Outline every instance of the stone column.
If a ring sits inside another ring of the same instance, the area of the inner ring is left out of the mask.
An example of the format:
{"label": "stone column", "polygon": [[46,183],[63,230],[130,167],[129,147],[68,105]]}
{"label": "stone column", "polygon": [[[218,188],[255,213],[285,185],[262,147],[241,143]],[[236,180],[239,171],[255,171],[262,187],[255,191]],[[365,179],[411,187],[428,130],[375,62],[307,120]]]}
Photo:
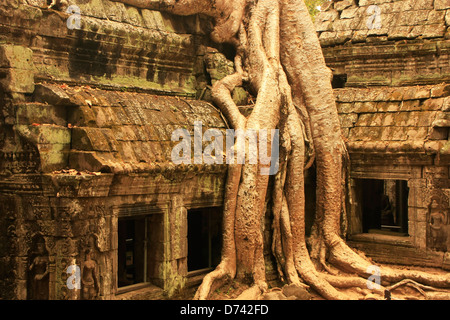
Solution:
{"label": "stone column", "polygon": [[169,213],[169,233],[170,251],[166,260],[168,264],[167,285],[167,291],[170,296],[176,289],[183,288],[186,282],[187,276],[187,210],[184,206],[183,198],[181,194],[176,194],[171,199],[171,203]]}

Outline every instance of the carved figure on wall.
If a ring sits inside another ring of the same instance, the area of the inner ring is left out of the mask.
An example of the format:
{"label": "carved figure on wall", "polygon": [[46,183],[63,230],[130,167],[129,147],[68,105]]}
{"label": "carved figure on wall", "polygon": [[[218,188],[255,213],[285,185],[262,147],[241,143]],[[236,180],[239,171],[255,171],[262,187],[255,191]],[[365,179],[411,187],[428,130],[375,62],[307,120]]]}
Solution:
{"label": "carved figure on wall", "polygon": [[49,300],[49,261],[47,253],[45,247],[45,243],[43,239],[39,239],[36,243],[36,255],[32,261],[29,267],[30,276],[31,284],[31,291],[29,294],[29,298],[36,300]]}
{"label": "carved figure on wall", "polygon": [[95,299],[98,295],[99,289],[97,275],[97,264],[92,258],[92,253],[93,253],[92,249],[88,249],[85,251],[86,259],[82,266],[82,298],[86,300],[90,300]]}
{"label": "carved figure on wall", "polygon": [[446,241],[447,243],[447,233],[446,231],[447,219],[442,207],[441,207],[436,198],[432,198],[431,202],[429,206],[429,228],[430,232],[429,236],[430,236],[429,242],[431,248],[441,251],[447,251]]}

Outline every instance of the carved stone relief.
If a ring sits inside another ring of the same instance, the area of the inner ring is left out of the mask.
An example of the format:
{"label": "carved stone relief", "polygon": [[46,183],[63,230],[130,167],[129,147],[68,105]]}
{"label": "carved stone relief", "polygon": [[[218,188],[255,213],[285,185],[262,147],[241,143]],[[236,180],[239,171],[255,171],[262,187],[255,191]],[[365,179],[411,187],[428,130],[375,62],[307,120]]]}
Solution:
{"label": "carved stone relief", "polygon": [[447,239],[448,235],[447,233],[448,219],[447,208],[444,207],[442,200],[437,196],[433,196],[430,200],[428,207],[428,235],[427,239],[429,248],[439,251],[447,251]]}
{"label": "carved stone relief", "polygon": [[29,283],[28,290],[28,299],[37,300],[49,300],[49,259],[47,250],[46,250],[44,238],[37,236],[34,241],[35,247],[31,253],[30,251],[30,264],[28,268],[28,279]]}

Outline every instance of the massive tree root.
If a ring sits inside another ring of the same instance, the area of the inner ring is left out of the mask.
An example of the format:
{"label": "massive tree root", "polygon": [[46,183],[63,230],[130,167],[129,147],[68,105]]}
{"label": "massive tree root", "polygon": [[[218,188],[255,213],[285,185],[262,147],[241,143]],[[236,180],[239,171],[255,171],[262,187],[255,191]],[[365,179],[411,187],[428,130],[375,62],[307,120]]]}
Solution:
{"label": "massive tree root", "polygon": [[[315,30],[306,7],[302,0],[128,0],[119,0],[135,6],[168,11],[182,15],[201,13],[214,17],[216,24],[212,36],[215,41],[232,43],[236,48],[235,73],[217,82],[213,88],[213,99],[234,129],[279,129],[280,137],[279,171],[274,178],[274,188],[267,203],[270,176],[261,174],[262,164],[234,164],[229,168],[225,194],[222,261],[216,269],[205,277],[194,299],[206,299],[212,290],[228,279],[235,279],[253,285],[238,298],[249,299],[256,298],[267,289],[263,251],[263,223],[268,203],[272,203],[273,223],[272,249],[281,278],[288,283],[309,286],[326,299],[383,298],[384,291],[407,285],[416,289],[427,299],[449,297],[448,292],[443,289],[437,294],[432,291],[450,287],[450,274],[445,276],[416,271],[400,270],[384,267],[380,269],[381,284],[369,291],[366,279],[371,276],[370,268],[373,263],[350,248],[341,235],[342,226],[345,222],[345,162],[348,156],[341,134],[340,125],[331,84],[331,72],[326,66]],[[317,173],[316,206],[315,220],[308,248],[305,234],[305,208],[304,173],[314,160]],[[241,113],[231,97],[232,90],[244,83],[257,98],[251,115],[246,118]],[[345,288],[359,288],[359,296],[349,295]]]}

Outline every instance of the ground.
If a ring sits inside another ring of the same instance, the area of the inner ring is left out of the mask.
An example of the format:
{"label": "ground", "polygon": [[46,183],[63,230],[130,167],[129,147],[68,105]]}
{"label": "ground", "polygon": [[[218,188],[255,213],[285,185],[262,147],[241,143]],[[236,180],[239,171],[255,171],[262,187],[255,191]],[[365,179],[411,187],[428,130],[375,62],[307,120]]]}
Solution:
{"label": "ground", "polygon": [[[326,300],[318,294],[318,293],[311,289],[308,290],[308,295],[304,295],[299,298],[296,296],[285,297],[287,296],[280,294],[288,285],[279,282],[271,284],[267,293],[259,299],[266,300]],[[230,280],[220,288],[211,293],[209,299],[212,300],[232,300],[239,296],[244,290],[249,289],[249,286],[244,285],[234,280]],[[422,294],[416,289],[409,286],[402,286],[393,290],[392,291],[392,300],[426,300]],[[382,270],[384,265],[401,270],[411,270],[427,272],[427,273],[439,275],[445,275],[448,273],[441,269],[429,267],[407,266],[389,264],[378,264]],[[372,299],[371,293],[370,289],[350,288],[340,290],[355,300],[359,300],[364,298],[368,300]],[[194,286],[183,290],[172,297],[171,300],[192,300],[197,290],[198,286]]]}

